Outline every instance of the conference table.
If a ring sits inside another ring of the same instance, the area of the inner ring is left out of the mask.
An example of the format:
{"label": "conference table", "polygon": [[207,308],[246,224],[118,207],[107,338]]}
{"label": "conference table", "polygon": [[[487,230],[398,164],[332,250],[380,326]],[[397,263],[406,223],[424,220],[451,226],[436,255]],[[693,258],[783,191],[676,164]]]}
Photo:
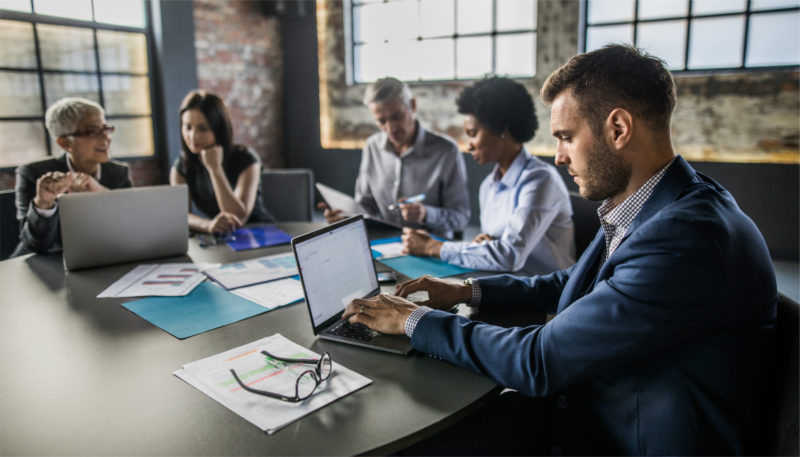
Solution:
{"label": "conference table", "polygon": [[[192,236],[187,255],[65,273],[60,255],[31,255],[0,261],[0,364],[0,455],[344,455],[393,453],[431,435],[471,413],[502,388],[485,377],[415,351],[404,356],[318,339],[313,335],[306,304],[302,301],[182,340],[176,338],[121,306],[128,298],[95,298],[99,293],[138,264],[173,262],[230,262],[290,251],[289,245],[235,252],[225,245],[204,247]],[[320,354],[328,350],[334,361],[371,379],[373,383],[269,435],[171,373],[186,364],[277,333]],[[319,222],[293,222],[276,224],[294,237],[322,226]],[[392,235],[371,228],[370,238]],[[462,305],[457,312],[470,315],[469,308]]]}

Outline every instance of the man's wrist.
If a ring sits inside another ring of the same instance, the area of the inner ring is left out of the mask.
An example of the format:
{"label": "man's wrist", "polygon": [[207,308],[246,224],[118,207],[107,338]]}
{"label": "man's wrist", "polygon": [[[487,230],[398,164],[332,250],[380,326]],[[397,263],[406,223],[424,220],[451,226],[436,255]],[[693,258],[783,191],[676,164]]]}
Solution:
{"label": "man's wrist", "polygon": [[412,337],[417,325],[422,317],[433,309],[426,306],[421,306],[416,309],[408,316],[404,325],[404,331],[406,335],[410,338]]}
{"label": "man's wrist", "polygon": [[461,294],[462,301],[471,307],[476,307],[480,305],[481,297],[481,291],[480,286],[476,278],[469,278],[464,281],[464,287]]}
{"label": "man's wrist", "polygon": [[425,253],[427,256],[439,258],[441,249],[443,242],[433,239],[431,239],[427,244],[425,249]]}

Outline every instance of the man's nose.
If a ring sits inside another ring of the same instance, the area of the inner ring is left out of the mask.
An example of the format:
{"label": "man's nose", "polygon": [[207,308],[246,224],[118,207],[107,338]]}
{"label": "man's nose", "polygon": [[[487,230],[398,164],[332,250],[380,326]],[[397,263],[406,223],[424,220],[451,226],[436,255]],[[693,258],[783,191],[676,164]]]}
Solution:
{"label": "man's nose", "polygon": [[557,148],[555,158],[555,163],[557,166],[564,165],[569,165],[569,158],[567,154],[559,148]]}

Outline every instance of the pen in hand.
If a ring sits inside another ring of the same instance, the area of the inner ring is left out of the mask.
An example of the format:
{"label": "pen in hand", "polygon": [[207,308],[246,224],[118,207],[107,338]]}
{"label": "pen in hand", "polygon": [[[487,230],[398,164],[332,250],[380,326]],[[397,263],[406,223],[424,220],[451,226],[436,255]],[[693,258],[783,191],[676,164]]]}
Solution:
{"label": "pen in hand", "polygon": [[396,204],[392,204],[388,206],[389,210],[393,211],[399,208],[399,204],[403,204],[414,203],[422,201],[426,198],[426,194],[422,193],[404,199],[400,201]]}

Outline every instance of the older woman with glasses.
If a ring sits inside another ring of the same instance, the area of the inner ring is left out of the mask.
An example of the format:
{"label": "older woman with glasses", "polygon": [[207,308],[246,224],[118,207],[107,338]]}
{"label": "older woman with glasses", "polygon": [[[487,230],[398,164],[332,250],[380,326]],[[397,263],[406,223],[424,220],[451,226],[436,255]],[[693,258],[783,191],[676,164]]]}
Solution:
{"label": "older woman with glasses", "polygon": [[46,127],[64,153],[58,156],[20,166],[16,171],[16,198],[17,218],[20,224],[20,241],[13,255],[18,255],[31,252],[42,253],[61,251],[60,227],[56,197],[64,192],[89,192],[131,187],[129,168],[126,164],[110,160],[109,149],[114,127],[106,124],[104,109],[95,102],[80,98],[64,98],[50,106],[45,115]]}

